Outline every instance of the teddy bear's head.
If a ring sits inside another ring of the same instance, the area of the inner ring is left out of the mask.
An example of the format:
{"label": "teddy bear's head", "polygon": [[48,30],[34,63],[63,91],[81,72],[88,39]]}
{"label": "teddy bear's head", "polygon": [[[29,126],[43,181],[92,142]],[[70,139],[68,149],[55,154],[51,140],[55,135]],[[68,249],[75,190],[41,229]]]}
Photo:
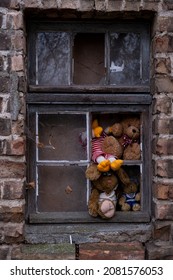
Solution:
{"label": "teddy bear's head", "polygon": [[118,181],[118,180],[115,174],[111,169],[110,171],[106,172],[102,172],[100,176],[97,180],[93,180],[92,182],[94,187],[98,190],[102,192],[106,192],[104,193],[108,194],[117,187]]}
{"label": "teddy bear's head", "polygon": [[123,128],[123,134],[127,135],[129,138],[134,140],[139,139],[140,133],[140,119],[137,117],[127,117],[129,118],[125,118],[121,123]]}
{"label": "teddy bear's head", "polygon": [[138,188],[137,184],[136,184],[132,182],[131,181],[128,185],[124,185],[123,188],[123,192],[127,194],[133,193],[137,192]]}

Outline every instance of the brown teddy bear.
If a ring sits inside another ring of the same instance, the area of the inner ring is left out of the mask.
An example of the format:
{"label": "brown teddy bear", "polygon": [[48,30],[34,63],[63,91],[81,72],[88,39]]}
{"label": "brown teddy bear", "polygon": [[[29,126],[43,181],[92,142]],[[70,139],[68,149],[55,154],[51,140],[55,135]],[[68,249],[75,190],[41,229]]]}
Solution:
{"label": "brown teddy bear", "polygon": [[107,129],[107,131],[113,135],[119,142],[123,148],[123,154],[122,158],[125,160],[139,160],[141,156],[140,146],[139,142],[140,138],[140,118],[136,117],[129,116],[122,119],[121,123],[116,123]]}
{"label": "brown teddy bear", "polygon": [[104,219],[108,219],[113,217],[115,215],[118,193],[119,178],[123,183],[124,184],[129,183],[129,178],[128,178],[126,173],[120,168],[116,173],[111,170],[107,172],[99,172],[95,163],[91,163],[93,164],[90,164],[86,171],[86,178],[92,181],[92,190],[90,195],[88,204],[89,214],[94,217],[100,216]]}
{"label": "brown teddy bear", "polygon": [[140,206],[140,200],[141,198],[140,193],[138,190],[138,184],[136,180],[130,180],[130,179],[125,171],[122,172],[124,172],[124,176],[122,176],[126,179],[123,182],[123,192],[119,199],[118,204],[120,205],[120,209],[123,211],[139,211],[141,207]]}

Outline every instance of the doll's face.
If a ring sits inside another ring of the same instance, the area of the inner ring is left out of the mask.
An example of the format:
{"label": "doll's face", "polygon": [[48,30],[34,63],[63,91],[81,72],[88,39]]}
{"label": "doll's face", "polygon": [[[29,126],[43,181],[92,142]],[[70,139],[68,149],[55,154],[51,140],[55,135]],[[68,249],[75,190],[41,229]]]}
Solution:
{"label": "doll's face", "polygon": [[118,180],[114,173],[111,171],[107,172],[103,172],[99,178],[100,179],[98,179],[94,181],[93,180],[93,185],[99,190],[107,193],[108,194],[117,186],[118,182]]}

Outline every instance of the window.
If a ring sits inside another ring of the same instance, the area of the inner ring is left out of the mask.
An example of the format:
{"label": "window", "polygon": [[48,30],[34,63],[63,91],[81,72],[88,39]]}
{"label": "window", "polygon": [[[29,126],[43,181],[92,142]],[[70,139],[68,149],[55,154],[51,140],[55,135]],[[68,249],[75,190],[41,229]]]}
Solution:
{"label": "window", "polygon": [[[149,221],[150,215],[150,175],[150,109],[151,97],[149,93],[149,26],[143,23],[114,23],[107,22],[103,23],[73,22],[29,22],[28,27],[28,82],[27,106],[28,116],[28,182],[34,184],[35,188],[28,190],[28,209],[27,218],[30,223],[106,222],[98,218],[92,218],[88,213],[87,204],[91,189],[91,184],[85,177],[85,171],[91,160],[91,129],[92,121],[97,118],[103,127],[109,126],[118,121],[128,114],[140,118],[140,138],[141,156],[139,161],[125,161],[123,166],[129,175],[138,178],[140,187],[141,199],[141,210],[137,212],[126,212],[118,211],[115,217],[108,222],[144,222]],[[85,131],[87,135],[85,148],[81,145],[79,137],[80,133]]]}

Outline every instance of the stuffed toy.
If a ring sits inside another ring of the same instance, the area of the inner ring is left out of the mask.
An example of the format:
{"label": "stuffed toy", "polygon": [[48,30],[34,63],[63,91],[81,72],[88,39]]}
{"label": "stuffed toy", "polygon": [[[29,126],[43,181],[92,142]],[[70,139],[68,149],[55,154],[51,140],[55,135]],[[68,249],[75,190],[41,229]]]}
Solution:
{"label": "stuffed toy", "polygon": [[140,209],[140,197],[141,199],[140,193],[138,190],[138,185],[137,181],[130,180],[130,179],[126,172],[124,170],[121,172],[124,172],[124,176],[122,176],[126,179],[123,181],[123,192],[119,199],[118,204],[120,205],[120,209],[123,211],[139,211]]}
{"label": "stuffed toy", "polygon": [[86,171],[86,178],[92,181],[92,190],[90,195],[88,204],[89,214],[94,217],[100,216],[101,218],[105,219],[109,219],[113,217],[115,215],[118,196],[118,192],[119,180],[124,184],[128,184],[129,180],[128,175],[124,172],[122,168],[119,168],[115,173],[112,169],[106,172],[99,172],[97,168],[97,164],[94,163],[90,164]]}
{"label": "stuffed toy", "polygon": [[140,119],[137,117],[125,117],[120,123],[116,123],[107,129],[107,133],[112,135],[118,140],[121,145],[123,149],[123,157],[122,155],[123,160],[139,160],[141,156],[140,145],[139,143],[140,139]]}
{"label": "stuffed toy", "polygon": [[98,121],[94,119],[92,126],[92,158],[93,162],[97,163],[97,167],[99,171],[103,172],[107,172],[111,169],[114,171],[119,169],[123,163],[123,160],[120,159],[123,151],[121,146],[116,138],[112,136],[108,136],[104,130],[99,126],[98,125]]}
{"label": "stuffed toy", "polygon": [[[122,157],[123,149],[121,145],[115,137],[111,135],[108,136],[101,126],[98,125],[98,121],[95,119],[92,124],[92,142],[91,140],[92,147],[92,158],[91,156],[92,161],[96,163],[98,171],[102,172],[106,172],[110,170],[110,169],[114,170],[114,171],[119,169],[123,163],[123,159],[119,159]],[[86,132],[82,132],[80,135],[80,141],[83,147],[87,146],[86,145]]]}

